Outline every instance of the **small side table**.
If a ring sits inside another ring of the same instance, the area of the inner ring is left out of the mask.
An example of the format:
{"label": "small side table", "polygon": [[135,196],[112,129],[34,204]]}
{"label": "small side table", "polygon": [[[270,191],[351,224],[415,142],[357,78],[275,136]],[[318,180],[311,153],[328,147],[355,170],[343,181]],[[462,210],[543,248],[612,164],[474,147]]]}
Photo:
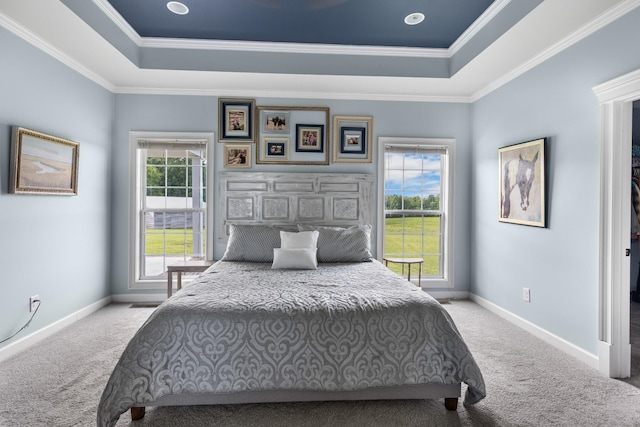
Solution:
{"label": "small side table", "polygon": [[182,273],[187,272],[203,272],[216,261],[204,260],[190,260],[188,261],[182,261],[172,264],[167,267],[167,298],[171,297],[173,284],[172,282],[173,272],[177,273],[177,288],[179,291],[182,287]]}
{"label": "small side table", "polygon": [[400,258],[386,257],[382,259],[387,267],[389,262],[395,263],[402,264],[402,274],[404,274],[404,266],[407,265],[408,267],[408,280],[411,281],[411,268],[412,264],[418,264],[419,268],[418,277],[418,287],[422,288],[421,287],[421,279],[422,267],[424,260],[421,258]]}

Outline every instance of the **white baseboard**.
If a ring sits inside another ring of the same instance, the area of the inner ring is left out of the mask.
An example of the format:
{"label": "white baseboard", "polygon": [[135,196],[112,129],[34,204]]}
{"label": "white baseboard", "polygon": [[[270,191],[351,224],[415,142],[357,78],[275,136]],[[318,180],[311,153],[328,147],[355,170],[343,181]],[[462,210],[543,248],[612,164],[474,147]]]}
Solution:
{"label": "white baseboard", "polygon": [[469,294],[470,299],[479,305],[532,334],[549,344],[570,355],[592,367],[599,370],[599,361],[598,356],[588,352],[583,349],[544,329],[502,308],[487,300],[472,293]]}
{"label": "white baseboard", "polygon": [[117,303],[153,303],[164,302],[167,298],[166,289],[161,293],[155,293],[133,294],[114,294],[111,296],[112,302]]}
{"label": "white baseboard", "polygon": [[7,359],[24,350],[34,345],[50,336],[75,322],[104,307],[112,301],[112,296],[104,298],[81,309],[59,320],[36,331],[0,349],[0,362]]}
{"label": "white baseboard", "polygon": [[428,289],[422,289],[434,298],[439,300],[448,299],[458,299],[460,300],[469,299],[469,292],[464,291],[454,291],[442,290],[432,291]]}

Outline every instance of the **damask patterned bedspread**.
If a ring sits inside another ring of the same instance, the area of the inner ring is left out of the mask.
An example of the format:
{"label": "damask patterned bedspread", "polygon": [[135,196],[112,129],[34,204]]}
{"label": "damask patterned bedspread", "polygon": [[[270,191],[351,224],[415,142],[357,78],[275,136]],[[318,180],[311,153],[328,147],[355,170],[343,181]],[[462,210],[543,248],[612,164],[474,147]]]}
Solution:
{"label": "damask patterned bedspread", "polygon": [[320,264],[317,270],[272,270],[270,263],[218,262],[156,309],[131,340],[116,365],[103,393],[98,410],[98,426],[112,426],[131,406],[142,406],[166,395],[208,393],[226,393],[249,390],[316,390],[325,391],[356,390],[373,387],[429,383],[467,383],[465,404],[474,404],[485,396],[484,380],[476,363],[448,313],[432,297],[375,261],[347,264]]}

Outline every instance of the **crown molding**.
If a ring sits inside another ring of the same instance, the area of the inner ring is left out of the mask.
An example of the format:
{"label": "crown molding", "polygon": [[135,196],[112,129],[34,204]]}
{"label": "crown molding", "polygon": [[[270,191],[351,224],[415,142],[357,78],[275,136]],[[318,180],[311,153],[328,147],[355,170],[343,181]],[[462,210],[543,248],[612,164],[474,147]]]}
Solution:
{"label": "crown molding", "polygon": [[163,48],[186,49],[217,50],[224,50],[248,52],[259,52],[309,54],[328,54],[374,56],[433,58],[450,58],[449,49],[415,48],[399,47],[341,45],[295,43],[275,42],[257,42],[210,40],[195,40],[145,37],[140,40],[139,48]]}
{"label": "crown molding", "polygon": [[597,31],[640,6],[640,0],[627,0],[618,4],[572,33],[546,50],[531,59],[502,77],[496,80],[470,97],[472,103],[485,96],[501,87],[571,46],[589,36]]}
{"label": "crown molding", "polygon": [[501,12],[512,0],[495,0],[489,7],[472,25],[468,27],[454,43],[449,47],[449,55],[452,56],[456,53],[467,43],[475,37],[482,28],[483,28]]}
{"label": "crown molding", "polygon": [[121,94],[160,95],[232,97],[271,98],[314,99],[349,100],[374,101],[409,102],[457,103],[470,103],[471,99],[465,96],[423,95],[408,95],[348,93],[342,92],[297,92],[242,90],[214,89],[193,89],[171,88],[151,88],[119,87],[113,93]]}
{"label": "crown molding", "polygon": [[116,91],[115,85],[105,79],[87,68],[49,43],[37,35],[27,30],[22,26],[0,12],[0,26],[15,34],[19,37],[62,63],[83,76],[112,92]]}

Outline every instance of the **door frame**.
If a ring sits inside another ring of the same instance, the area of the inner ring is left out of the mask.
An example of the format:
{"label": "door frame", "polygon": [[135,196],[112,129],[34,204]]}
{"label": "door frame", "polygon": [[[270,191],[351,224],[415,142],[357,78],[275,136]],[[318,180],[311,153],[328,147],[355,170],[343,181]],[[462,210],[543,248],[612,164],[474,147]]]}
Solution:
{"label": "door frame", "polygon": [[625,252],[629,247],[630,211],[631,143],[632,138],[633,102],[640,99],[640,69],[604,83],[592,88],[600,103],[601,123],[600,152],[600,176],[599,289],[599,336],[598,355],[600,372],[612,378],[625,378],[630,376],[631,355],[629,294],[630,290],[630,258]]}

